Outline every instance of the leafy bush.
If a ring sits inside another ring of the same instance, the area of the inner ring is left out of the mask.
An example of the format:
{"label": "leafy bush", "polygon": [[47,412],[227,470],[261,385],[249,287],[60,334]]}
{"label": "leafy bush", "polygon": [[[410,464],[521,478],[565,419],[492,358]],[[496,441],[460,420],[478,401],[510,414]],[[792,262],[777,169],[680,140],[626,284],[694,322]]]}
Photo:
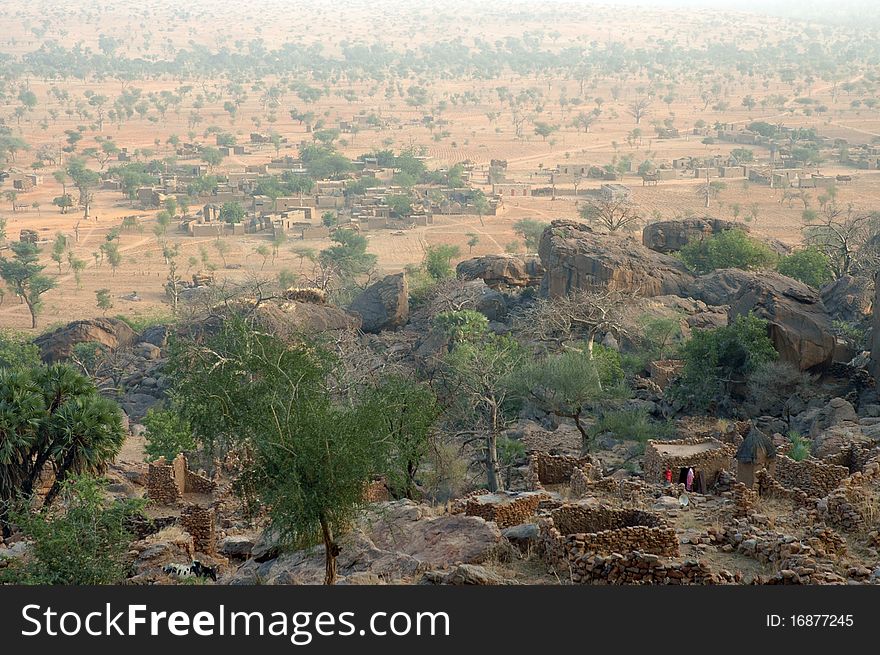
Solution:
{"label": "leafy bush", "polygon": [[593,438],[609,432],[619,439],[632,440],[644,443],[651,439],[666,439],[674,437],[676,433],[674,424],[670,421],[662,422],[654,421],[646,411],[636,409],[632,410],[619,410],[603,413],[589,430]]}
{"label": "leafy bush", "polygon": [[751,314],[738,316],[730,325],[710,330],[697,330],[682,349],[685,364],[681,374],[670,390],[672,396],[676,401],[707,410],[713,403],[718,409],[729,400],[732,385],[746,382],[748,376],[763,364],[776,360],[778,355],[768,335],[767,322]]}
{"label": "leafy bush", "polygon": [[7,330],[0,331],[0,369],[7,368],[19,368],[28,369],[41,365],[39,349],[24,336]]}
{"label": "leafy bush", "polygon": [[194,450],[197,445],[191,429],[187,421],[179,413],[174,411],[149,409],[142,422],[146,428],[146,444],[145,451],[149,462],[164,457],[168,460],[172,460],[181,452]]}
{"label": "leafy bush", "polygon": [[790,458],[796,461],[802,461],[808,457],[809,457],[811,450],[809,441],[795,431],[790,431],[787,436],[792,445],[787,454]]}
{"label": "leafy bush", "polygon": [[127,528],[133,519],[142,516],[143,500],[114,500],[109,502],[104,498],[104,485],[94,478],[86,476],[75,476],[64,483],[61,493],[61,512],[40,511],[32,514],[24,510],[13,515],[14,520],[31,542],[31,547],[25,558],[14,563],[4,571],[0,581],[20,584],[63,585],[84,585],[117,584],[124,580],[126,572],[126,558],[130,543],[134,538]]}
{"label": "leafy bush", "polygon": [[719,269],[728,268],[737,268],[746,270],[774,268],[779,257],[768,246],[750,237],[743,230],[733,229],[724,231],[711,237],[692,241],[682,248],[679,255],[687,267],[696,273],[703,274]]}
{"label": "leafy bush", "polygon": [[814,248],[806,248],[780,258],[777,268],[778,272],[798,280],[810,286],[818,288],[831,281],[834,278],[827,255]]}

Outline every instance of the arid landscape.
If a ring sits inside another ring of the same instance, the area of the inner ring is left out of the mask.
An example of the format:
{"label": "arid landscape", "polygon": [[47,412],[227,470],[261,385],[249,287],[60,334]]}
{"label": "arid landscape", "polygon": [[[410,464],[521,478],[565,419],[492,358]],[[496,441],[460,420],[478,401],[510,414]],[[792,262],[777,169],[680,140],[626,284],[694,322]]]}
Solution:
{"label": "arid landscape", "polygon": [[[107,540],[121,547],[84,582],[152,584],[197,577],[223,583],[642,584],[880,584],[880,325],[876,300],[880,250],[880,26],[868,3],[713,3],[442,2],[436,7],[404,1],[288,2],[10,0],[0,16],[0,168],[2,392],[14,406],[33,382],[68,396],[58,366],[85,381],[102,420],[76,422],[60,451],[26,432],[26,419],[0,434],[0,573],[24,571],[31,582],[66,583],[70,570],[43,575],[34,525],[64,518],[47,510],[84,501],[95,488],[140,518],[107,529]],[[46,390],[46,426],[59,408]],[[317,434],[331,434],[333,456],[322,450]]]}

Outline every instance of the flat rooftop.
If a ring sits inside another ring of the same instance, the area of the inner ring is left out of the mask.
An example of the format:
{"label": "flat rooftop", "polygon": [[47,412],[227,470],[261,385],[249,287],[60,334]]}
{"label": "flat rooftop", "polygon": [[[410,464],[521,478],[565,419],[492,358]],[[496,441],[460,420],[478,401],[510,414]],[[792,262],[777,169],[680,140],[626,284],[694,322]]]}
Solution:
{"label": "flat rooftop", "polygon": [[712,442],[703,442],[705,443],[691,444],[653,444],[654,448],[662,455],[684,457],[697,455],[709,451],[720,450],[720,445]]}

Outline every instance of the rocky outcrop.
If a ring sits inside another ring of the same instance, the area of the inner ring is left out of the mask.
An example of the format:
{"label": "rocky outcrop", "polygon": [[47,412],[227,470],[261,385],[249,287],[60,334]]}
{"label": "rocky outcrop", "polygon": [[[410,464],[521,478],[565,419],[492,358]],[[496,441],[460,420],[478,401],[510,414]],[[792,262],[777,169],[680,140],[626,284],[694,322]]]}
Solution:
{"label": "rocky outcrop", "polygon": [[123,321],[111,318],[96,318],[72,322],[53,331],[37,337],[34,342],[40,350],[42,360],[49,364],[68,358],[73,353],[75,346],[81,343],[92,343],[101,345],[112,351],[122,347],[127,347],[136,341],[136,334],[129,325]]}
{"label": "rocky outcrop", "polygon": [[544,274],[544,268],[539,258],[535,256],[488,255],[465,260],[459,263],[456,268],[457,277],[467,280],[482,279],[488,287],[497,288],[506,286],[519,287],[536,286],[540,284]]}
{"label": "rocky outcrop", "polygon": [[389,275],[370,286],[355,298],[349,308],[351,312],[360,316],[362,320],[362,331],[370,333],[377,333],[383,330],[395,329],[404,325],[409,318],[408,285],[405,272],[393,275]]}
{"label": "rocky outcrop", "polygon": [[757,316],[768,321],[770,336],[782,360],[789,362],[803,370],[830,364],[833,359],[836,341],[832,329],[832,321],[817,292],[803,283],[774,272],[748,272],[737,269],[724,269],[699,277],[685,294],[711,305],[730,305],[730,319],[753,312]]}
{"label": "rocky outcrop", "polygon": [[[341,552],[337,560],[338,572],[344,581],[355,582],[359,577],[367,574],[380,581],[395,581],[411,579],[416,575],[430,569],[446,569],[463,564],[480,564],[490,559],[506,543],[496,525],[477,517],[458,515],[435,516],[430,508],[404,500],[376,504],[358,522],[355,528],[340,538]],[[252,557],[228,579],[220,581],[232,584],[321,584],[324,576],[324,546],[283,554],[272,553],[270,557],[261,556],[262,548],[258,545],[253,548]]]}
{"label": "rocky outcrop", "polygon": [[655,222],[648,225],[643,230],[642,239],[643,245],[656,252],[665,253],[675,252],[681,249],[690,242],[704,239],[715,235],[727,230],[738,229],[748,233],[749,228],[739,223],[707,217]]}
{"label": "rocky outcrop", "polygon": [[859,324],[871,315],[872,300],[869,285],[862,279],[847,275],[840,278],[824,286],[820,291],[821,298],[827,310],[835,319],[855,324]]}
{"label": "rocky outcrop", "polygon": [[880,386],[880,271],[875,278],[875,296],[873,306],[872,337],[871,351],[872,355],[872,367],[874,375]]}
{"label": "rocky outcrop", "polygon": [[695,278],[681,262],[674,258],[651,250],[627,236],[600,233],[581,223],[570,221],[554,221],[543,233],[538,252],[545,270],[541,288],[544,295],[559,297],[577,289],[596,288],[628,292],[647,297],[670,294],[682,296]]}

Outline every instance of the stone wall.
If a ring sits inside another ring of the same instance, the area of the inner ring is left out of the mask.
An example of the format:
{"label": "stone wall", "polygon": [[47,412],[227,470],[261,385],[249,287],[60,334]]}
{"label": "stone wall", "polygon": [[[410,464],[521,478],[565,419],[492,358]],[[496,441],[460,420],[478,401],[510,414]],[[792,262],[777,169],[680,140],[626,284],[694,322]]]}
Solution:
{"label": "stone wall", "polygon": [[161,457],[148,465],[147,488],[147,497],[159,505],[168,505],[175,504],[185,493],[210,494],[214,492],[217,484],[205,476],[190,470],[185,456],[181,453],[169,464],[165,458]]}
{"label": "stone wall", "polygon": [[679,556],[679,542],[675,531],[667,521],[657,514],[639,510],[572,504],[567,504],[551,511],[539,519],[539,548],[547,561],[558,568],[565,569],[574,564],[577,559],[589,554],[602,555],[635,551],[662,556]]}
{"label": "stone wall", "polygon": [[722,573],[713,573],[707,562],[691,560],[680,562],[666,560],[657,555],[638,552],[631,552],[626,554],[614,553],[606,556],[593,554],[578,558],[570,565],[569,574],[572,582],[580,584],[609,585],[653,584],[658,585],[709,585],[735,581],[733,575]]}
{"label": "stone wall", "polygon": [[165,458],[162,457],[157,460],[148,464],[147,487],[147,497],[151,500],[160,505],[170,505],[175,503],[181,497],[181,489],[179,488],[175,478],[174,467],[166,462]]}
{"label": "stone wall", "polygon": [[502,492],[469,497],[465,507],[465,514],[469,516],[478,516],[487,521],[494,521],[500,529],[503,529],[528,522],[534,515],[540,503],[550,497],[542,492],[526,492],[520,493]]}
{"label": "stone wall", "polygon": [[553,455],[538,452],[531,455],[529,461],[529,467],[528,482],[532,490],[542,490],[546,484],[559,484],[569,482],[573,471],[577,468],[592,467],[599,467],[591,456],[577,457],[562,455]]}
{"label": "stone wall", "polygon": [[217,542],[216,533],[216,518],[214,509],[193,505],[187,505],[182,509],[180,519],[181,527],[193,537],[194,548],[196,552],[200,552],[209,555],[215,555]]}
{"label": "stone wall", "polygon": [[777,459],[773,477],[782,485],[786,487],[799,489],[812,497],[823,497],[839,486],[842,481],[851,474],[847,467],[810,460],[796,461],[782,455]]}
{"label": "stone wall", "polygon": [[614,492],[619,490],[619,482],[611,477],[602,477],[601,472],[597,470],[597,467],[588,464],[583,466],[574,468],[570,477],[570,483],[571,495],[576,498],[581,498],[599,492]]}

